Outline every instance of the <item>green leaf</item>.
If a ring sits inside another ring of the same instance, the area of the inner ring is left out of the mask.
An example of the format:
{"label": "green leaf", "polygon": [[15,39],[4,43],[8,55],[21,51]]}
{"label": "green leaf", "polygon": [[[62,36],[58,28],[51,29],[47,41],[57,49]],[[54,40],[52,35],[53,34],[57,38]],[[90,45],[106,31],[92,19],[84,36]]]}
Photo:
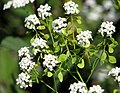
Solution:
{"label": "green leaf", "polygon": [[45,28],[45,26],[38,26],[37,29],[40,30],[44,30]]}
{"label": "green leaf", "polygon": [[72,63],[73,65],[76,61],[76,57],[73,57],[72,59]]}
{"label": "green leaf", "polygon": [[63,80],[63,75],[61,71],[60,71],[58,75],[59,81],[62,82]]}
{"label": "green leaf", "polygon": [[83,30],[81,28],[77,28],[77,32],[78,34]]}
{"label": "green leaf", "polygon": [[62,45],[61,43],[60,46],[65,46],[67,44],[67,40],[66,39],[63,43],[62,41]]}
{"label": "green leaf", "polygon": [[50,34],[45,34],[44,37],[47,41],[48,40],[50,36],[48,35]]}
{"label": "green leaf", "polygon": [[114,88],[113,93],[118,93],[118,91],[119,90],[115,89]]}
{"label": "green leaf", "polygon": [[109,56],[109,62],[113,64],[114,63],[116,63],[116,58],[113,56]]}
{"label": "green leaf", "polygon": [[114,51],[114,49],[113,48],[109,46],[109,50],[108,48],[109,53],[113,53]]}
{"label": "green leaf", "polygon": [[81,24],[81,20],[79,18],[77,21],[78,24]]}
{"label": "green leaf", "polygon": [[68,36],[69,35],[73,33],[73,30],[66,31],[68,32]]}
{"label": "green leaf", "polygon": [[101,60],[105,61],[104,60],[106,59],[107,55],[104,51],[101,57]]}
{"label": "green leaf", "polygon": [[79,63],[76,65],[80,68],[84,68],[84,59],[81,59],[81,63]]}
{"label": "green leaf", "polygon": [[56,46],[55,49],[54,53],[55,52],[56,53],[60,51],[60,47],[58,46]]}
{"label": "green leaf", "polygon": [[56,43],[55,41],[53,45],[54,47],[58,46],[58,41]]}
{"label": "green leaf", "polygon": [[50,77],[52,77],[53,73],[49,72],[47,72],[47,76]]}
{"label": "green leaf", "polygon": [[61,54],[58,59],[58,61],[63,62],[67,60],[67,56],[65,54]]}

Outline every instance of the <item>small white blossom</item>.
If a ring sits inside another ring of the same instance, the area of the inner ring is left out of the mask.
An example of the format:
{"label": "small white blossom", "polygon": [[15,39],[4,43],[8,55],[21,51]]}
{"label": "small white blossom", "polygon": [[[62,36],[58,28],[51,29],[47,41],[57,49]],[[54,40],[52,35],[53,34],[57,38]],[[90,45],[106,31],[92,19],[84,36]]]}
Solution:
{"label": "small white blossom", "polygon": [[12,1],[9,1],[5,4],[4,5],[3,10],[9,9],[12,5]]}
{"label": "small white blossom", "polygon": [[115,81],[116,79],[119,83],[120,81],[120,68],[119,67],[115,67],[114,69],[113,67],[111,71],[109,71],[108,75],[111,75],[115,77]]}
{"label": "small white blossom", "polygon": [[78,8],[78,4],[76,4],[72,1],[69,1],[65,3],[64,6],[63,6],[66,12],[66,14],[78,14],[79,12]]}
{"label": "small white blossom", "polygon": [[120,68],[116,67],[114,68],[112,68],[110,72],[109,71],[108,75],[117,76],[118,76],[120,72]]}
{"label": "small white blossom", "polygon": [[35,61],[34,63],[31,59],[33,58],[23,57],[19,63],[20,69],[24,71],[30,72],[34,67],[35,65]]}
{"label": "small white blossom", "polygon": [[42,48],[46,47],[46,42],[48,41],[41,39],[43,38],[35,38],[31,45],[34,47],[38,47]]}
{"label": "small white blossom", "polygon": [[67,20],[68,19],[64,18],[59,17],[59,18],[54,20],[52,23],[53,31],[56,32],[63,33],[65,31],[61,28],[65,28],[67,26],[67,22],[66,24]]}
{"label": "small white blossom", "polygon": [[43,59],[44,59],[43,64],[44,67],[46,67],[51,71],[52,71],[54,67],[55,67],[57,63],[60,63],[57,61],[57,57],[53,55],[49,54],[47,55],[45,55]]}
{"label": "small white blossom", "polygon": [[78,41],[78,44],[80,44],[80,46],[85,47],[89,47],[90,43],[89,39],[92,39],[92,34],[91,36],[92,32],[88,30],[86,31],[84,31],[80,33],[80,34],[76,36]]}
{"label": "small white blossom", "polygon": [[30,3],[31,2],[32,3],[36,0],[12,0],[10,1],[9,1],[5,4],[4,5],[3,10],[8,9],[12,6],[15,8],[17,8],[25,6],[25,5]]}
{"label": "small white blossom", "polygon": [[117,78],[117,81],[120,82],[120,74]]}
{"label": "small white blossom", "polygon": [[93,85],[93,87],[91,87],[90,86],[89,93],[103,93],[104,91],[105,90],[101,88],[100,85]]}
{"label": "small white blossom", "polygon": [[87,93],[86,84],[79,81],[77,82],[79,83],[74,82],[76,83],[71,84],[69,88],[70,92],[71,93],[79,93],[77,92],[82,93]]}
{"label": "small white blossom", "polygon": [[30,75],[29,74],[25,72],[26,73],[23,72],[19,74],[17,79],[16,80],[18,86],[19,84],[21,89],[22,88],[32,87],[32,80],[30,79]]}
{"label": "small white blossom", "polygon": [[25,56],[29,57],[29,49],[28,48],[30,47],[24,47],[19,50],[18,51],[18,56],[20,57]]}
{"label": "small white blossom", "polygon": [[52,15],[49,11],[51,10],[51,7],[47,4],[43,5],[39,5],[41,6],[37,9],[39,17],[43,19],[43,20],[47,17],[51,16]]}
{"label": "small white blossom", "polygon": [[112,35],[115,31],[115,25],[114,27],[113,22],[111,22],[105,21],[107,22],[103,22],[101,25],[101,28],[97,31],[100,32],[102,36],[106,35],[110,37],[112,36]]}
{"label": "small white blossom", "polygon": [[33,14],[29,15],[29,16],[25,18],[25,23],[26,21],[25,27],[27,27],[29,29],[35,29],[35,26],[40,24],[40,22],[36,15],[34,14]]}
{"label": "small white blossom", "polygon": [[34,49],[33,52],[34,56],[35,55],[40,52],[42,51],[39,49]]}

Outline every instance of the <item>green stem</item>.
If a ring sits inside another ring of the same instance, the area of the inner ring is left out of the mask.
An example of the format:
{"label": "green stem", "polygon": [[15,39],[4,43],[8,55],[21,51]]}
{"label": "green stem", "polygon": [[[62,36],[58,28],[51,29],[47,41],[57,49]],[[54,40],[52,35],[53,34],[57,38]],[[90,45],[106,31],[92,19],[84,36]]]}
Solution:
{"label": "green stem", "polygon": [[54,43],[54,39],[52,34],[50,25],[49,24],[48,19],[46,19],[46,24],[48,28],[52,41],[53,45]]}
{"label": "green stem", "polygon": [[76,66],[76,71],[81,81],[84,83],[84,82]]}
{"label": "green stem", "polygon": [[80,81],[68,70],[67,70],[73,78],[77,81]]}
{"label": "green stem", "polygon": [[[86,84],[82,78],[82,77],[79,72],[76,66],[76,71],[79,77],[83,84],[84,82]],[[87,90],[88,90],[87,86],[85,86]]]}
{"label": "green stem", "polygon": [[97,64],[100,62],[97,62],[97,57],[93,64],[92,69],[87,79],[86,84],[88,82],[92,75],[94,71],[97,66]]}
{"label": "green stem", "polygon": [[55,91],[52,87],[47,84],[42,80],[40,81],[50,89],[56,93],[59,93]]}
{"label": "green stem", "polygon": [[55,93],[59,93],[57,91],[57,88],[56,83],[55,76],[53,76],[54,84]]}
{"label": "green stem", "polygon": [[[71,16],[71,22],[72,28],[74,27],[73,20],[72,14]],[[75,38],[74,29],[72,29],[73,31],[73,40],[75,40]],[[74,48],[75,49],[76,49],[75,44],[73,44]]]}

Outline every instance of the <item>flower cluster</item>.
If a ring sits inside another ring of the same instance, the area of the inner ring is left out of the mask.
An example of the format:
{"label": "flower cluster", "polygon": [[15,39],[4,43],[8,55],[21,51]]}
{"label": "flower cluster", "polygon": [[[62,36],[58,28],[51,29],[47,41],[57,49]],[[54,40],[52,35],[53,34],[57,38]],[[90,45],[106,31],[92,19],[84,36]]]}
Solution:
{"label": "flower cluster", "polygon": [[56,32],[63,33],[65,31],[61,28],[65,28],[67,25],[66,21],[68,20],[65,18],[58,17],[60,18],[56,19],[52,22],[53,31]]}
{"label": "flower cluster", "polygon": [[110,75],[111,75],[115,77],[115,81],[116,79],[119,83],[120,81],[120,68],[118,67],[114,67],[116,68],[112,68],[112,70],[107,74]]}
{"label": "flower cluster", "polygon": [[87,93],[86,84],[79,81],[77,82],[79,83],[74,82],[76,83],[71,84],[69,88],[70,92],[71,93],[78,93],[76,92],[83,93]]}
{"label": "flower cluster", "polygon": [[46,42],[48,41],[41,39],[43,38],[35,38],[31,45],[34,47],[38,47],[42,48],[46,47]]}
{"label": "flower cluster", "polygon": [[66,14],[78,14],[79,12],[78,8],[78,4],[73,3],[75,2],[69,1],[65,3],[64,6],[63,6],[66,12]]}
{"label": "flower cluster", "polygon": [[22,71],[22,73],[18,75],[18,79],[16,79],[18,85],[19,83],[20,87],[21,88],[27,88],[28,86],[32,87],[32,80],[29,78],[31,78],[29,74],[32,69],[34,68],[35,64],[36,63],[32,61],[32,57],[30,55],[29,49],[28,48],[30,47],[24,47],[19,50],[18,51],[19,58],[20,60],[19,64],[20,68]]}
{"label": "flower cluster", "polygon": [[103,93],[104,91],[105,90],[101,88],[100,85],[93,85],[93,87],[91,87],[90,86],[89,93]]}
{"label": "flower cluster", "polygon": [[31,59],[33,58],[23,57],[19,63],[20,67],[21,70],[29,72],[34,68],[35,62],[31,62],[33,61]]}
{"label": "flower cluster", "polygon": [[115,31],[115,25],[114,27],[113,22],[111,22],[105,21],[107,22],[103,22],[101,25],[101,28],[97,31],[100,32],[102,36],[106,36],[105,35],[108,37],[111,37],[112,35]]}
{"label": "flower cluster", "polygon": [[18,50],[18,56],[20,57],[25,56],[29,57],[29,49],[28,48],[30,47],[24,47]]}
{"label": "flower cluster", "polygon": [[41,6],[37,9],[39,17],[43,19],[43,20],[47,17],[51,16],[52,15],[49,11],[51,10],[51,7],[47,4],[43,5],[39,5]]}
{"label": "flower cluster", "polygon": [[30,79],[30,75],[29,74],[25,72],[26,73],[23,72],[19,74],[17,80],[16,78],[17,84],[18,86],[19,84],[21,89],[22,88],[32,87],[32,80]]}
{"label": "flower cluster", "polygon": [[71,93],[79,93],[77,92],[82,93],[103,93],[104,91],[105,90],[101,88],[100,85],[92,85],[94,86],[89,88],[91,89],[87,90],[86,88],[86,84],[79,81],[77,82],[79,83],[73,82],[75,83],[71,84],[69,88],[70,92]]}
{"label": "flower cluster", "polygon": [[17,8],[25,6],[27,4],[32,3],[36,0],[12,0],[10,1],[9,1],[5,4],[4,5],[3,10],[9,9],[12,5],[14,8]]}
{"label": "flower cluster", "polygon": [[50,71],[52,71],[54,67],[55,67],[57,63],[60,63],[57,61],[57,57],[53,55],[49,54],[47,55],[45,55],[43,59],[44,59],[43,64],[43,66],[47,67]]}
{"label": "flower cluster", "polygon": [[35,26],[40,24],[40,22],[36,15],[34,14],[33,14],[29,15],[29,16],[25,18],[25,23],[26,21],[25,27],[27,27],[29,29],[35,29]]}
{"label": "flower cluster", "polygon": [[84,31],[80,33],[80,34],[76,36],[78,41],[78,44],[80,44],[80,46],[85,47],[89,47],[90,43],[89,39],[92,39],[92,34],[91,36],[92,32],[88,30],[86,31]]}

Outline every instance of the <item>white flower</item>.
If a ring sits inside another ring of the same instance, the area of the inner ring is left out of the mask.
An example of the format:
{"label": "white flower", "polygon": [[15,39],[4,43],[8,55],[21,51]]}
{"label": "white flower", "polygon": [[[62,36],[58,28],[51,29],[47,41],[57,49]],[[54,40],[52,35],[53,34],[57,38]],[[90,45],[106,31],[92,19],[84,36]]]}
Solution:
{"label": "white flower", "polygon": [[78,4],[76,4],[72,1],[69,1],[65,3],[64,6],[63,6],[66,12],[66,14],[78,14],[79,12],[80,11],[76,8],[78,8]]}
{"label": "white flower", "polygon": [[67,19],[65,18],[58,17],[60,18],[56,19],[52,22],[53,31],[56,32],[63,33],[64,30],[61,28],[65,28],[67,25],[66,21],[67,23]]}
{"label": "white flower", "polygon": [[35,66],[35,62],[31,62],[33,61],[31,59],[33,58],[23,57],[19,63],[20,69],[24,71],[30,72],[34,67]]}
{"label": "white flower", "polygon": [[4,4],[3,10],[8,9],[12,6],[15,8],[17,8],[25,6],[25,5],[30,3],[31,2],[32,3],[36,0],[10,0],[12,1],[8,1],[7,4]]}
{"label": "white flower", "polygon": [[40,52],[42,51],[39,49],[34,49],[33,52],[34,56],[35,55]]}
{"label": "white flower", "polygon": [[110,37],[112,36],[112,35],[115,31],[115,25],[114,27],[113,22],[111,22],[105,21],[107,22],[103,22],[101,25],[101,28],[97,31],[100,32],[102,36],[106,35]]}
{"label": "white flower", "polygon": [[120,82],[120,74],[117,78],[117,81]]}
{"label": "white flower", "polygon": [[30,79],[30,75],[29,74],[25,72],[26,73],[23,72],[19,74],[17,79],[16,80],[18,86],[19,84],[21,89],[22,88],[32,87],[32,80]]}
{"label": "white flower", "polygon": [[76,36],[78,41],[78,44],[80,44],[80,46],[85,47],[89,47],[90,43],[89,39],[92,39],[92,35],[91,37],[92,32],[88,30],[81,32],[80,34]]}
{"label": "white flower", "polygon": [[25,56],[29,57],[29,49],[28,48],[30,47],[24,47],[19,50],[18,51],[18,56],[20,57]]}
{"label": "white flower", "polygon": [[69,88],[70,92],[71,93],[79,93],[77,92],[82,93],[87,93],[86,84],[79,81],[77,82],[79,83],[74,82],[76,83],[71,84]]}
{"label": "white flower", "polygon": [[42,48],[46,47],[46,42],[48,41],[41,39],[43,38],[35,38],[31,45],[34,47],[38,47]]}
{"label": "white flower", "polygon": [[9,9],[12,5],[12,1],[9,1],[5,4],[4,5],[3,10]]}
{"label": "white flower", "polygon": [[109,71],[108,75],[110,75],[114,76],[116,81],[120,82],[120,68],[119,67],[115,67],[114,69],[113,67],[111,71]]}
{"label": "white flower", "polygon": [[51,10],[51,7],[47,4],[43,5],[39,5],[41,6],[37,9],[39,17],[43,19],[43,20],[47,17],[51,16],[52,15],[49,11]]}
{"label": "white flower", "polygon": [[105,90],[101,88],[100,85],[93,85],[93,87],[91,87],[90,86],[89,93],[103,93],[104,91]]}
{"label": "white flower", "polygon": [[43,59],[44,59],[43,64],[44,67],[46,67],[51,71],[52,71],[54,67],[55,67],[57,63],[60,63],[57,61],[57,57],[53,55],[49,54],[47,55],[45,55]]}
{"label": "white flower", "polygon": [[34,14],[33,14],[29,15],[29,16],[25,18],[25,23],[26,21],[25,27],[27,27],[29,29],[35,29],[35,26],[40,24],[40,22],[36,15]]}
{"label": "white flower", "polygon": [[120,72],[120,68],[116,67],[114,68],[112,68],[111,71],[109,71],[108,75],[117,76],[118,76]]}

